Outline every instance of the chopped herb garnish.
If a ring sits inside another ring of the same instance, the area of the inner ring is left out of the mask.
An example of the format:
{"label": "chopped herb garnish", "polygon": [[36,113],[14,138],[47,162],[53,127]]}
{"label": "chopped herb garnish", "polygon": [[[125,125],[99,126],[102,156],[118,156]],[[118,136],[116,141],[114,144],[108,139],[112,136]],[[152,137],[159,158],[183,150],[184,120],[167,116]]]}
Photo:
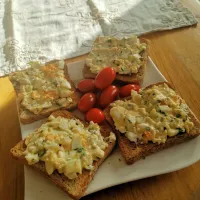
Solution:
{"label": "chopped herb garnish", "polygon": [[84,156],[85,154],[85,149],[82,147],[74,149],[75,150],[79,153],[81,153],[81,156]]}
{"label": "chopped herb garnish", "polygon": [[45,148],[44,150],[39,152],[38,155],[40,157],[42,157],[46,152]]}
{"label": "chopped herb garnish", "polygon": [[111,43],[112,41],[113,40],[109,39],[106,41]]}
{"label": "chopped herb garnish", "polygon": [[166,116],[167,116],[166,113],[160,110],[158,110],[158,112]]}
{"label": "chopped herb garnish", "polygon": [[75,150],[80,153],[85,149],[82,147],[74,149]]}
{"label": "chopped herb garnish", "polygon": [[132,122],[129,118],[128,121],[129,123],[133,123]]}
{"label": "chopped herb garnish", "polygon": [[158,103],[161,103],[161,100],[157,100]]}
{"label": "chopped herb garnish", "polygon": [[182,116],[180,114],[176,114],[176,118],[180,118]]}
{"label": "chopped herb garnish", "polygon": [[164,131],[165,130],[168,128],[164,127]]}
{"label": "chopped herb garnish", "polygon": [[179,129],[179,134],[181,134],[186,133],[185,129],[180,128],[176,128],[178,131]]}
{"label": "chopped herb garnish", "polygon": [[[124,70],[121,66],[121,70],[124,71]],[[119,66],[119,65],[118,64],[118,66]]]}
{"label": "chopped herb garnish", "polygon": [[150,127],[148,127],[144,128],[148,131],[150,130]]}

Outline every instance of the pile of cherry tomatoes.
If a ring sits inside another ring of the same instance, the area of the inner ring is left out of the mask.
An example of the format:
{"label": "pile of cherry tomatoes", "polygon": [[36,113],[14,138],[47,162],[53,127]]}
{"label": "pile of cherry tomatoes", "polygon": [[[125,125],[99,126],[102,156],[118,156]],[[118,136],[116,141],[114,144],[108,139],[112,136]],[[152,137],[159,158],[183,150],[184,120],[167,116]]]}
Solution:
{"label": "pile of cherry tomatoes", "polygon": [[[113,68],[109,67],[106,67],[98,73],[95,79],[87,79],[81,80],[78,84],[78,89],[81,93],[85,93],[81,98],[78,104],[78,108],[81,112],[86,113],[84,118],[88,121],[92,121],[99,124],[103,122],[105,118],[103,113],[101,109],[98,109],[100,108],[104,108],[107,106],[116,99],[118,95],[121,97],[126,97],[131,95],[131,90],[139,91],[140,87],[139,85],[135,84],[130,84],[123,86],[119,90],[117,86],[113,85],[112,84],[116,77],[116,73]],[[99,108],[94,108],[94,106],[100,107]]]}

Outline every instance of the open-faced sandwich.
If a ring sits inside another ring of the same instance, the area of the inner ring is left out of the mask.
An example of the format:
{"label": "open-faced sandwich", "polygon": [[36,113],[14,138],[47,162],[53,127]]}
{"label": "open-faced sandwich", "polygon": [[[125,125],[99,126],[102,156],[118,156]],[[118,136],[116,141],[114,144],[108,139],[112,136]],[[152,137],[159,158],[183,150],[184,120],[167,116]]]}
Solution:
{"label": "open-faced sandwich", "polygon": [[104,37],[99,37],[95,40],[91,51],[86,59],[86,62],[83,71],[83,78],[93,78],[104,68],[108,66],[113,68],[117,72],[116,80],[119,80],[125,82],[133,83],[137,83],[142,81],[144,76],[147,60],[148,54],[148,44],[147,40],[143,39],[139,39],[135,36],[127,38],[119,39],[113,37],[108,36]]}
{"label": "open-faced sandwich", "polygon": [[127,99],[118,100],[109,105],[104,111],[106,119],[114,129],[118,137],[118,141],[121,152],[127,163],[131,164],[144,157],[168,147],[178,144],[196,137],[200,134],[200,124],[199,122],[183,100],[172,88],[168,83],[164,82],[151,85],[144,89],[141,89],[138,93],[132,89],[131,97]]}
{"label": "open-faced sandwich", "polygon": [[115,136],[110,126],[106,123],[99,125],[92,122],[86,123],[80,120],[67,111],[56,111],[49,116],[48,121],[20,142],[13,148],[10,150],[13,157],[41,172],[55,184],[69,194],[72,198],[77,199],[81,198],[95,174],[98,168],[101,164],[111,152],[116,142]]}
{"label": "open-faced sandwich", "polygon": [[62,108],[67,109],[71,109],[75,108],[79,100],[79,96],[74,87],[68,75],[67,67],[64,63],[64,61],[57,62],[51,63],[45,65],[41,65],[37,63],[31,63],[31,67],[25,70],[15,72],[9,75],[9,78],[13,85],[17,95],[17,102],[19,114],[20,121],[23,123],[30,123],[48,116],[53,112],[57,110]]}

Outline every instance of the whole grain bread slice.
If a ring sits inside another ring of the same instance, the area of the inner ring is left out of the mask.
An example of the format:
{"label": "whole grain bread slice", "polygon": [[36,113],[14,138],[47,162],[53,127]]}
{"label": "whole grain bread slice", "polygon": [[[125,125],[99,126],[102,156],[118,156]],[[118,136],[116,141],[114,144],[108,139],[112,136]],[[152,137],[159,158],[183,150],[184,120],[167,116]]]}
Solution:
{"label": "whole grain bread slice", "polygon": [[[69,76],[68,71],[68,70],[66,63],[63,70],[64,70],[65,79],[70,82],[72,89],[74,92],[72,96],[69,97],[73,100],[72,101],[69,106],[68,104],[66,107],[62,107],[58,105],[53,105],[52,107],[44,109],[39,114],[35,114],[24,108],[21,104],[21,100],[19,96],[19,86],[15,86],[14,88],[16,93],[16,99],[20,122],[24,124],[28,124],[41,119],[48,117],[51,113],[56,111],[60,109],[64,109],[71,110],[75,109],[80,98],[80,94],[76,89],[72,81]],[[46,63],[52,65],[56,64],[56,61],[51,61],[53,62]],[[10,80],[14,87],[14,85],[11,78]]]}
{"label": "whole grain bread slice", "polygon": [[[145,51],[143,51],[142,55],[141,55],[143,59],[141,67],[139,69],[138,73],[129,75],[125,75],[117,74],[116,76],[116,80],[128,83],[141,83],[143,80],[145,72],[146,66],[147,68],[147,64],[149,48],[150,41],[146,39],[142,38],[140,40],[141,43],[146,43],[147,45],[147,47]],[[96,74],[93,74],[88,66],[85,63],[84,69],[83,67],[82,73],[84,78],[88,78],[91,79],[96,77]]]}
{"label": "whole grain bread slice", "polygon": [[[151,154],[159,151],[164,149],[184,142],[194,138],[200,135],[200,123],[190,109],[190,111],[189,116],[194,124],[194,128],[189,132],[191,133],[179,134],[173,137],[169,137],[165,143],[163,144],[152,143],[150,142],[146,144],[139,144],[141,143],[136,144],[135,142],[131,142],[124,134],[122,134],[117,130],[115,128],[114,122],[111,116],[110,117],[110,112],[111,106],[108,106],[104,111],[105,117],[108,122],[112,127],[118,138],[118,145],[119,143],[120,150],[127,164],[133,164],[134,162]],[[155,85],[163,84],[165,82],[159,82],[161,83],[154,84],[147,87],[145,88],[149,88]],[[170,84],[166,82],[165,83],[169,85],[168,86],[172,88]]]}
{"label": "whole grain bread slice", "polygon": [[[83,170],[83,173],[79,175],[76,179],[71,180],[67,178],[64,174],[61,174],[56,171],[51,175],[48,175],[45,169],[45,163],[41,161],[33,165],[28,165],[28,164],[23,154],[25,150],[26,146],[25,144],[25,140],[21,140],[16,146],[11,149],[11,155],[22,163],[27,165],[40,172],[44,175],[56,185],[67,193],[74,199],[80,199],[84,194],[89,184],[92,180],[95,174],[99,167],[108,156],[110,154],[114,147],[116,142],[115,141],[111,142],[108,142],[108,146],[105,150],[105,154],[103,158],[98,160],[93,163],[94,167],[94,170],[90,171],[86,170]],[[109,136],[112,129],[105,121],[100,127],[101,133],[103,137],[107,137]],[[51,114],[56,117],[60,116],[71,119],[72,118],[77,118],[71,114],[71,113],[67,111],[62,110],[64,111],[59,110]],[[84,122],[83,122],[86,126],[88,124]]]}

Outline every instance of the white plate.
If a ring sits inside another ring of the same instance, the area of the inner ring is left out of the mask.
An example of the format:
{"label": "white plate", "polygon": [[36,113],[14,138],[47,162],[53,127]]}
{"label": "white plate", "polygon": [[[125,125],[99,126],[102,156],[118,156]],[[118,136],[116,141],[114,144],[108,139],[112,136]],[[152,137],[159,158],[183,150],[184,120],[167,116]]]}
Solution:
{"label": "white plate", "polygon": [[[159,152],[147,157],[147,158],[139,161],[132,165],[126,165],[120,153],[118,148],[113,152],[101,166],[96,174],[94,179],[89,186],[86,192],[88,194],[110,187],[116,185],[131,181],[175,171],[188,166],[196,162],[200,159],[200,137],[198,137],[190,141]],[[27,167],[25,167],[25,200],[42,200],[44,199],[53,200],[57,199],[62,200],[72,199],[64,193],[64,192],[38,173]],[[166,80],[149,57],[147,70],[142,87],[158,82]],[[82,78],[82,69],[84,65],[84,61],[78,61],[80,62],[75,62],[68,65],[69,73],[72,80],[76,83]],[[41,125],[43,120],[36,122],[29,125],[21,125],[22,136],[23,138],[29,133]]]}

